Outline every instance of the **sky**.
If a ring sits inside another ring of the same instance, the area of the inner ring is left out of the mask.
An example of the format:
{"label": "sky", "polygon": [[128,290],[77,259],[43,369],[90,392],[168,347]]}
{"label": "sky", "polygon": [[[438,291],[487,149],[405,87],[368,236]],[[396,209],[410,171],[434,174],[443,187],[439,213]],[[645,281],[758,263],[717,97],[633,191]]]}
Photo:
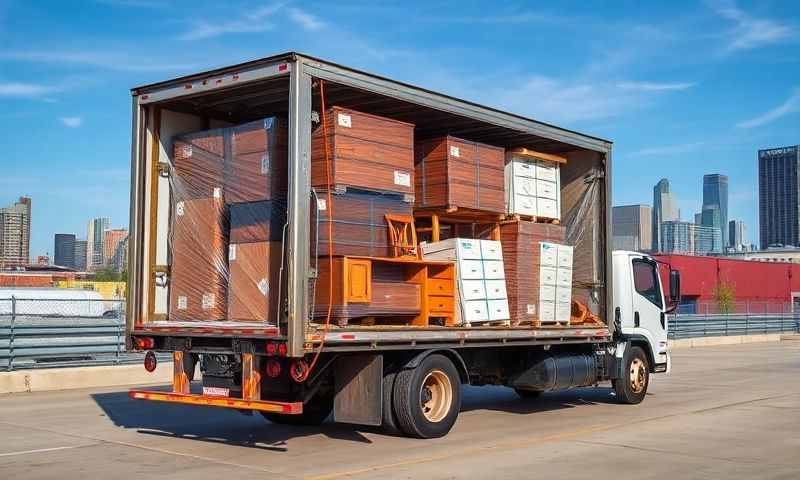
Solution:
{"label": "sky", "polygon": [[31,256],[53,252],[53,233],[75,233],[85,238],[89,218],[108,216],[113,227],[128,227],[130,144],[130,87],[291,50],[301,52],[614,141],[613,204],[652,203],[652,186],[663,176],[669,179],[685,221],[701,210],[703,173],[721,173],[730,176],[729,218],[745,220],[750,241],[757,239],[757,149],[800,144],[800,3],[779,1],[640,2],[636,1],[506,2],[424,1],[383,2],[350,0],[327,2],[96,0],[61,2],[0,0],[0,206],[10,205],[22,194],[33,197]]}

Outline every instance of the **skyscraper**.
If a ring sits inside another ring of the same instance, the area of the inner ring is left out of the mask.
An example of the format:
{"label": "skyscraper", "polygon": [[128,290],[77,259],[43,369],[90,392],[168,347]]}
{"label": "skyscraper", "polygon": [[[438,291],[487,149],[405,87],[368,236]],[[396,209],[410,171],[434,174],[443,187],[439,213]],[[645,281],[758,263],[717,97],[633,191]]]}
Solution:
{"label": "skyscraper", "polygon": [[110,225],[110,219],[106,217],[100,217],[92,220],[88,223],[87,240],[87,270],[94,270],[102,267],[104,262],[104,236],[105,230],[108,230]]}
{"label": "skyscraper", "polygon": [[104,256],[103,263],[103,267],[112,267],[111,263],[113,258],[116,254],[118,248],[120,244],[127,236],[127,229],[111,229],[104,232],[104,243],[103,252]]}
{"label": "skyscraper", "polygon": [[714,253],[722,253],[723,250],[722,231],[727,229],[723,227],[721,219],[721,212],[719,206],[715,204],[711,204],[707,205],[704,205],[701,215],[701,224],[699,225],[718,232],[720,241],[715,243],[712,250],[708,250]]}
{"label": "skyscraper", "polygon": [[661,227],[662,243],[663,241],[662,252],[683,254],[704,255],[721,251],[721,233],[719,229],[705,226],[683,221],[668,221],[662,223]]}
{"label": "skyscraper", "polygon": [[75,240],[74,245],[74,268],[79,271],[86,271],[88,268],[87,262],[88,240]]}
{"label": "skyscraper", "polygon": [[54,264],[61,267],[75,268],[75,246],[76,236],[73,234],[55,234],[54,239]]}
{"label": "skyscraper", "polygon": [[670,190],[670,185],[668,180],[664,178],[657,183],[654,188],[654,192],[651,227],[652,231],[651,236],[652,250],[656,252],[662,251],[661,236],[661,229],[660,227],[662,222],[679,220],[679,215],[675,200]]}
{"label": "skyscraper", "polygon": [[[703,176],[703,203],[702,207],[703,211],[715,207],[719,212],[716,224],[706,223],[706,215],[703,216],[703,225],[715,228],[719,228],[721,232],[722,244],[727,246],[728,204],[728,176],[720,174],[708,174]],[[707,217],[711,219],[714,217]]]}
{"label": "skyscraper", "polygon": [[769,245],[800,246],[800,220],[798,199],[800,195],[800,180],[798,176],[798,166],[800,162],[800,145],[758,151],[759,168],[759,233],[760,247],[765,250]]}
{"label": "skyscraper", "polygon": [[0,208],[0,269],[16,267],[27,265],[30,260],[30,237],[31,215],[31,199],[27,197],[20,197],[18,202],[8,208]]}
{"label": "skyscraper", "polygon": [[612,220],[613,224],[612,229],[614,249],[640,251],[649,251],[652,247],[651,237],[652,233],[651,222],[652,211],[649,205],[643,205],[614,206],[612,213]]}
{"label": "skyscraper", "polygon": [[746,237],[746,227],[743,221],[739,220],[731,220],[729,223],[728,234],[729,244],[727,245],[735,251],[739,252],[744,250],[744,244]]}

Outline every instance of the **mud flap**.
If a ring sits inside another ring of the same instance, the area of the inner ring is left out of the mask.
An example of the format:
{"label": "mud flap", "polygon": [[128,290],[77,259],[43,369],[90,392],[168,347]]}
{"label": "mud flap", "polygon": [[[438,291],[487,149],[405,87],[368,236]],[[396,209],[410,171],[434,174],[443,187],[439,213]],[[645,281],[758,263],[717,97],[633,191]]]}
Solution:
{"label": "mud flap", "polygon": [[382,412],[383,356],[378,354],[343,355],[336,360],[335,370],[334,420],[338,422],[365,425],[380,426],[382,422]]}

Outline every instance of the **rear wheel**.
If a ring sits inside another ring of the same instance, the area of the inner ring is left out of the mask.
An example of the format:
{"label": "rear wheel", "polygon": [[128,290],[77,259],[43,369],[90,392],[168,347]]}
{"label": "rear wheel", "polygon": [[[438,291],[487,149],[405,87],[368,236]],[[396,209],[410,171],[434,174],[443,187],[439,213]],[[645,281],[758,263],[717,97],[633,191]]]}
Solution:
{"label": "rear wheel", "polygon": [[416,368],[402,370],[397,373],[394,387],[393,404],[398,424],[406,435],[422,438],[435,438],[443,436],[448,433],[456,421],[461,405],[460,379],[457,370],[451,361],[444,356],[435,354],[427,357]]}
{"label": "rear wheel", "polygon": [[622,377],[613,381],[612,384],[618,399],[621,403],[634,404],[641,403],[645,396],[649,385],[649,365],[647,357],[645,353],[641,347],[632,347],[624,356],[624,369],[622,373]]}
{"label": "rear wheel", "polygon": [[296,415],[279,414],[270,412],[261,412],[264,417],[272,423],[288,425],[320,425],[325,421],[332,411],[333,407],[333,396],[315,396],[308,402],[303,405],[303,413]]}
{"label": "rear wheel", "polygon": [[382,424],[382,429],[387,433],[396,435],[402,433],[397,423],[396,416],[394,412],[393,399],[393,393],[397,372],[389,372],[384,375],[383,382],[383,389]]}

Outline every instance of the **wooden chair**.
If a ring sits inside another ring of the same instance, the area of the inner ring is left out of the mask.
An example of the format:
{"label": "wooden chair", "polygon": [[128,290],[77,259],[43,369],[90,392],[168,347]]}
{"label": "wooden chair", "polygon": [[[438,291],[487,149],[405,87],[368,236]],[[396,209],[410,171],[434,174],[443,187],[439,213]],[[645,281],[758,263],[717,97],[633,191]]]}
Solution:
{"label": "wooden chair", "polygon": [[420,258],[419,253],[416,231],[413,216],[386,214],[385,218],[388,225],[390,246],[392,247],[392,257],[407,257]]}

